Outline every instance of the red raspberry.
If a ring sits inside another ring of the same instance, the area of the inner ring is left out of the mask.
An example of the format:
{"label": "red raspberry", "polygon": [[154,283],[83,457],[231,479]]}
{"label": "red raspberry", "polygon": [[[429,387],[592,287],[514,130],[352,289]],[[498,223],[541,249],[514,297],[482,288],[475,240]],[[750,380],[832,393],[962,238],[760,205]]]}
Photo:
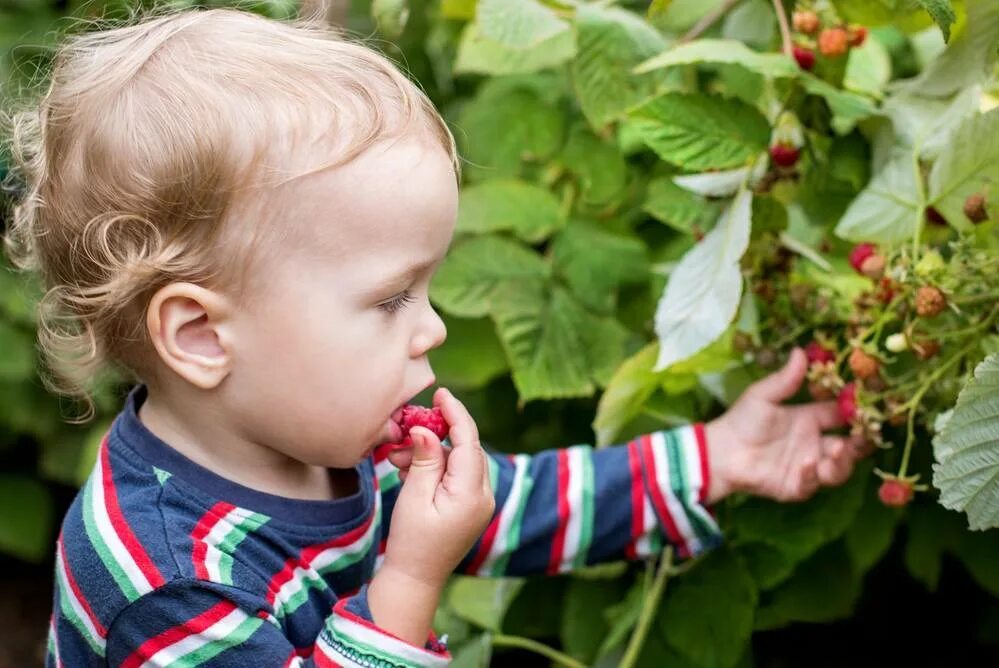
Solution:
{"label": "red raspberry", "polygon": [[933,286],[922,286],[917,290],[915,299],[916,309],[919,316],[930,318],[934,317],[943,311],[946,306],[946,300],[942,292],[937,288]]}
{"label": "red raspberry", "polygon": [[801,46],[795,45],[792,49],[793,56],[800,67],[805,70],[810,70],[814,67],[815,61],[815,55],[812,50]]}
{"label": "red raspberry", "polygon": [[409,432],[414,426],[421,426],[431,430],[439,439],[443,439],[449,434],[449,426],[443,416],[440,407],[428,408],[416,405],[409,404],[403,407],[399,423],[403,433],[403,439],[397,447],[402,448],[411,446],[412,442]]}
{"label": "red raspberry", "polygon": [[835,352],[823,346],[816,341],[811,341],[806,345],[805,350],[806,356],[810,365],[817,363],[835,362],[836,357]]}
{"label": "red raspberry", "polygon": [[820,53],[829,58],[835,58],[841,56],[847,52],[848,48],[848,36],[845,29],[838,27],[824,29],[820,34],[818,40],[818,45]]}
{"label": "red raspberry", "polygon": [[792,20],[793,26],[796,31],[807,34],[812,34],[818,29],[820,21],[818,16],[814,11],[808,10],[801,10],[793,12]]}
{"label": "red raspberry", "polygon": [[912,500],[914,492],[912,483],[907,481],[894,478],[888,478],[883,481],[879,489],[878,494],[879,498],[884,505],[892,507],[902,507],[908,504]]}
{"label": "red raspberry", "polygon": [[852,371],[857,378],[864,379],[872,378],[878,374],[879,366],[878,360],[860,348],[854,348],[849,357],[849,365]]}
{"label": "red raspberry", "polygon": [[863,273],[863,266],[865,261],[869,258],[877,254],[876,245],[869,243],[860,243],[853,248],[849,255],[849,264],[859,273]]}
{"label": "red raspberry", "polygon": [[791,145],[780,143],[771,146],[769,150],[770,155],[774,163],[781,167],[791,167],[797,163],[800,153],[799,149]]}
{"label": "red raspberry", "polygon": [[868,31],[866,27],[861,25],[857,25],[855,26],[851,26],[848,30],[848,42],[851,47],[858,47],[862,46],[866,39]]}
{"label": "red raspberry", "polygon": [[848,423],[852,423],[857,416],[857,388],[855,382],[849,382],[841,389],[837,399],[837,403],[840,415],[843,420]]}
{"label": "red raspberry", "polygon": [[877,298],[884,304],[889,304],[895,296],[895,292],[896,284],[888,277],[882,277],[879,283],[876,293]]}

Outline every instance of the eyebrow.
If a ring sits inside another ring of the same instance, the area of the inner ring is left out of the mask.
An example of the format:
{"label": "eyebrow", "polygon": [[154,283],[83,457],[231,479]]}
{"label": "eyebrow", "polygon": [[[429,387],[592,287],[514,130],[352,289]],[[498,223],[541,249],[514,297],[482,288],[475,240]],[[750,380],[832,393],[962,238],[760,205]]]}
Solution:
{"label": "eyebrow", "polygon": [[442,258],[431,258],[411,265],[402,271],[383,279],[379,280],[371,291],[376,294],[380,293],[390,288],[412,280],[413,277],[439,262]]}

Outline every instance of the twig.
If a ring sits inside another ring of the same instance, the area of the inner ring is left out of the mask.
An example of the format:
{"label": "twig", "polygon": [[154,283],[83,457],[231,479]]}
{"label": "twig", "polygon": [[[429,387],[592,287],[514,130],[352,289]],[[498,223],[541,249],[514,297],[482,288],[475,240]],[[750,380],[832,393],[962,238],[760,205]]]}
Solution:
{"label": "twig", "polygon": [[703,17],[685,34],[678,40],[677,44],[682,44],[691,41],[699,36],[712,26],[715,22],[741,0],[725,0],[719,6]]}
{"label": "twig", "polygon": [[567,666],[571,668],[586,668],[586,666],[578,661],[544,644],[531,639],[518,636],[499,634],[495,634],[492,638],[493,644],[497,646],[506,646],[529,650],[544,656],[559,664]]}
{"label": "twig", "polygon": [[626,651],[619,664],[619,668],[632,668],[637,660],[664,591],[669,575],[672,570],[672,546],[667,546],[661,558],[658,570],[651,588],[644,601],[637,625],[629,641]]}
{"label": "twig", "polygon": [[778,21],[780,29],[782,41],[782,49],[785,55],[789,57],[793,57],[791,36],[787,15],[781,0],[772,0],[775,11]]}

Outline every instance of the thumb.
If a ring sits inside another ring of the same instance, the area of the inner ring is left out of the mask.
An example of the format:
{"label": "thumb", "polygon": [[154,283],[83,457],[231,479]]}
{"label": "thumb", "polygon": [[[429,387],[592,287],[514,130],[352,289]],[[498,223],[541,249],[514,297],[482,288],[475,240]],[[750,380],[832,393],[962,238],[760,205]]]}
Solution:
{"label": "thumb", "polygon": [[412,457],[405,483],[405,488],[411,488],[421,496],[432,497],[445,471],[445,458],[442,443],[430,430],[423,427],[413,427],[409,433],[413,444]]}
{"label": "thumb", "polygon": [[793,396],[799,388],[807,373],[807,358],[803,350],[799,347],[795,347],[784,367],[777,371],[756,382],[749,390],[758,397],[776,403],[780,402]]}

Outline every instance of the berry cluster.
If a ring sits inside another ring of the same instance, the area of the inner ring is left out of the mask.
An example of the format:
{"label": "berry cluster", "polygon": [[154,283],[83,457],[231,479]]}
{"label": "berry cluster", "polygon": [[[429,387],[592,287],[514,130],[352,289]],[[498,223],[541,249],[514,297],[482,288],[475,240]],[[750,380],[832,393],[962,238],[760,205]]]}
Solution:
{"label": "berry cluster", "polygon": [[414,426],[421,426],[431,430],[440,440],[446,438],[449,432],[449,427],[439,407],[428,408],[417,405],[408,404],[402,408],[402,414],[399,422],[403,435],[403,441],[391,445],[393,449],[404,449],[412,446],[412,440],[409,433]]}
{"label": "berry cluster", "polygon": [[812,70],[816,63],[816,50],[825,59],[837,59],[846,55],[850,48],[860,47],[867,38],[867,28],[859,25],[843,25],[832,16],[821,16],[812,9],[803,8],[794,12],[792,18],[793,28],[796,34],[796,40],[792,50],[794,58],[802,69]]}

